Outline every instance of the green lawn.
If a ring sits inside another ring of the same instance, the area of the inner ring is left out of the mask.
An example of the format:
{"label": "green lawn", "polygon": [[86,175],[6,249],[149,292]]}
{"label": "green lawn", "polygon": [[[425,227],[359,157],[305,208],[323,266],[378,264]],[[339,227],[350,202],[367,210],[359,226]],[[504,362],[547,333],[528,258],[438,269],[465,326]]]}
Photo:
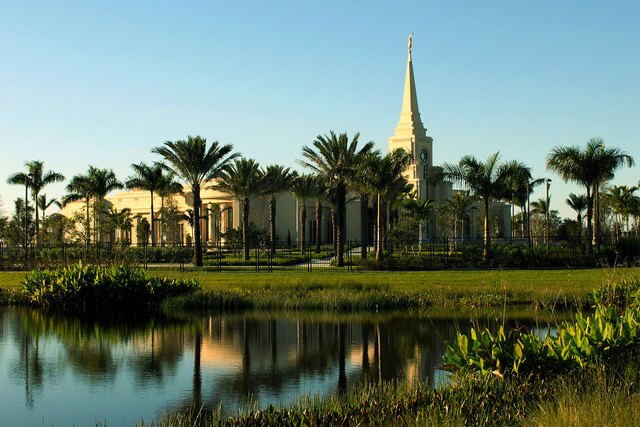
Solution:
{"label": "green lawn", "polygon": [[[432,305],[499,306],[503,304],[546,304],[558,302],[562,305],[578,307],[584,304],[586,295],[604,283],[615,282],[625,278],[640,278],[640,268],[560,270],[472,270],[412,272],[353,272],[334,270],[258,272],[250,271],[213,271],[190,269],[183,271],[153,268],[149,274],[156,275],[199,279],[204,293],[214,297],[212,301],[202,303],[205,307],[214,308],[239,306],[258,308],[297,308],[374,309],[378,306],[388,308],[419,307]],[[25,272],[0,272],[0,286],[9,289],[18,289]],[[194,299],[202,299],[200,292]]]}

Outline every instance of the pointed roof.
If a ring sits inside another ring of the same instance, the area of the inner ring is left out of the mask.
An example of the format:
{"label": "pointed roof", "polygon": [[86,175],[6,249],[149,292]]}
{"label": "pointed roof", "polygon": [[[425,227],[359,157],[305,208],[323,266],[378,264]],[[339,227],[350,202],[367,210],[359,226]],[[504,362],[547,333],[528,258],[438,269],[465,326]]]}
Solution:
{"label": "pointed roof", "polygon": [[408,55],[405,82],[402,108],[399,121],[395,131],[396,136],[405,135],[408,131],[412,134],[420,133],[424,135],[426,131],[420,117],[413,70],[411,49],[412,45],[412,39],[410,36],[409,41]]}

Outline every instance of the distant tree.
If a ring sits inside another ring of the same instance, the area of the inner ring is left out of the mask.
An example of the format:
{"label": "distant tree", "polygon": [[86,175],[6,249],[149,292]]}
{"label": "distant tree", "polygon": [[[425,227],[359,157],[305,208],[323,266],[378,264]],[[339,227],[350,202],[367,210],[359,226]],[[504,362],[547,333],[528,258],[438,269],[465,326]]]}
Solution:
{"label": "distant tree", "polygon": [[477,197],[483,201],[484,205],[484,248],[483,257],[486,261],[490,255],[491,228],[490,219],[490,202],[504,197],[515,173],[523,168],[523,164],[515,161],[500,163],[499,153],[495,152],[484,163],[471,156],[465,156],[456,164],[444,163],[435,175],[433,179],[448,179],[466,185],[472,196]]}
{"label": "distant tree", "polygon": [[149,242],[150,230],[150,225],[147,219],[143,217],[140,220],[137,226],[136,231],[137,243],[138,245],[142,244],[143,246],[147,246]]}
{"label": "distant tree", "polygon": [[150,214],[151,236],[151,245],[156,247],[156,236],[154,204],[154,193],[160,189],[164,183],[164,169],[160,164],[148,165],[144,163],[130,165],[134,171],[134,175],[129,177],[125,184],[128,189],[137,189],[147,191],[150,193]]}
{"label": "distant tree", "polygon": [[255,160],[242,157],[238,159],[222,173],[217,183],[210,188],[220,191],[233,196],[238,200],[242,207],[242,224],[244,243],[244,259],[249,261],[249,251],[250,247],[249,234],[249,220],[250,204],[253,199],[264,194],[263,178],[264,174],[259,165]]}
{"label": "distant tree", "polygon": [[297,199],[299,207],[299,242],[301,254],[304,255],[306,246],[306,225],[307,211],[306,204],[308,199],[313,197],[316,193],[317,180],[314,175],[304,174],[296,177],[293,182],[290,190]]}
{"label": "distant tree", "polygon": [[[625,152],[617,148],[606,148],[604,142],[601,138],[592,138],[588,142],[584,150],[578,146],[564,147],[554,147],[547,157],[547,169],[557,173],[565,182],[572,181],[585,187],[587,200],[587,254],[591,255],[593,251],[593,221],[594,198],[597,202],[600,184],[613,178],[615,171],[624,165],[631,166],[635,163],[633,158]],[[599,222],[597,205],[596,207],[595,224]],[[599,243],[598,227],[596,227],[595,238]]]}
{"label": "distant tree", "polygon": [[575,211],[577,215],[575,223],[577,244],[581,245],[582,226],[583,222],[582,218],[582,214],[587,207],[587,198],[585,194],[577,195],[571,192],[566,200],[566,204],[570,207]]}
{"label": "distant tree", "polygon": [[[55,198],[48,200],[46,194],[40,194],[37,199],[37,207],[41,209],[42,215],[42,223],[45,224],[46,216],[46,211],[49,207],[54,206],[61,208],[62,206],[60,202]],[[46,234],[47,236],[46,230],[43,224],[43,229],[41,234],[43,235],[45,243],[47,243]]]}
{"label": "distant tree", "polygon": [[280,165],[268,165],[263,178],[263,192],[266,196],[269,204],[270,240],[270,249],[272,256],[275,255],[276,247],[275,248],[276,238],[276,224],[277,202],[278,198],[284,193],[290,190],[298,173]]}
{"label": "distant tree", "polygon": [[[10,176],[7,181],[9,184],[13,184],[26,186],[31,189],[32,199],[37,201],[39,194],[44,188],[46,186],[52,183],[64,181],[65,177],[59,173],[51,171],[44,171],[44,162],[37,160],[26,162],[25,164],[27,171],[15,173]],[[39,218],[38,211],[36,208],[35,213],[35,222],[36,244],[38,246],[40,242],[38,233],[39,227]]]}

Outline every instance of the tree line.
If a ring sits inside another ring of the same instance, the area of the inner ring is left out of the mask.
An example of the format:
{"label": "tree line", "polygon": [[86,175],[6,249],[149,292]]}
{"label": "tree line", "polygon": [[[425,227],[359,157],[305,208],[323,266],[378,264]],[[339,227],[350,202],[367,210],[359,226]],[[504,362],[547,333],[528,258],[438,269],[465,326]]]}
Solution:
{"label": "tree line", "polygon": [[[466,188],[438,206],[431,200],[421,200],[403,173],[412,161],[411,155],[401,148],[383,155],[371,142],[360,144],[358,133],[351,138],[345,133],[337,134],[332,131],[316,138],[311,145],[303,147],[300,165],[311,171],[303,174],[282,165],[268,165],[265,169],[256,161],[233,151],[233,146],[191,135],[186,140],[170,141],[150,150],[161,158],[153,164],[132,164],[133,174],[123,181],[118,180],[113,170],[89,166],[87,172],[71,177],[61,200],[49,199],[43,192],[46,186],[66,179],[62,174],[45,170],[42,160],[25,162],[25,171],[12,174],[6,182],[25,187],[25,198],[16,200],[14,217],[0,217],[0,232],[3,240],[9,243],[38,246],[51,236],[51,229],[55,229],[60,240],[68,234],[87,245],[101,241],[105,230],[131,230],[134,215],[127,209],[106,208],[105,197],[113,190],[126,188],[147,191],[150,196],[149,217],[155,218],[154,194],[161,197],[161,218],[173,216],[175,221],[187,221],[192,227],[195,266],[202,265],[202,239],[199,225],[202,211],[201,191],[208,189],[218,190],[237,199],[241,206],[241,227],[244,258],[249,260],[250,204],[256,197],[266,197],[269,207],[269,250],[275,254],[277,202],[281,194],[290,193],[298,200],[300,228],[299,247],[303,254],[307,246],[306,226],[308,201],[315,201],[316,250],[320,251],[323,205],[329,205],[337,265],[344,265],[346,202],[352,197],[359,200],[361,209],[360,254],[365,259],[372,244],[376,260],[382,259],[389,238],[417,241],[422,238],[424,223],[434,223],[434,211],[440,220],[445,219],[454,241],[464,235],[463,228],[473,209],[480,210],[483,221],[485,259],[491,255],[492,225],[491,202],[504,201],[510,204],[514,236],[518,227],[522,238],[532,236],[532,219],[545,216],[547,240],[552,222],[556,231],[561,225],[557,212],[549,211],[549,199],[529,200],[534,188],[551,180],[533,177],[531,168],[519,161],[502,161],[498,152],[483,161],[469,155],[454,163],[445,163],[434,168],[429,177],[430,185],[446,179]],[[633,157],[620,149],[607,147],[602,139],[593,138],[584,146],[555,146],[547,156],[547,169],[557,174],[566,182],[573,182],[584,187],[586,194],[571,194],[566,203],[578,214],[572,230],[580,242],[583,232],[583,213],[586,209],[585,252],[589,255],[593,254],[593,242],[600,243],[604,199],[617,234],[637,232],[640,213],[640,199],[635,193],[639,186],[606,186],[620,167],[634,165]],[[42,231],[40,224],[48,208],[54,205],[62,206],[75,201],[83,201],[85,210],[73,220],[54,213],[49,219],[49,234]],[[183,213],[165,206],[165,199],[184,191],[191,193],[193,209]],[[141,219],[138,240],[151,239],[151,245],[157,245],[156,220]],[[372,210],[375,219],[373,243],[369,239],[368,219]]]}

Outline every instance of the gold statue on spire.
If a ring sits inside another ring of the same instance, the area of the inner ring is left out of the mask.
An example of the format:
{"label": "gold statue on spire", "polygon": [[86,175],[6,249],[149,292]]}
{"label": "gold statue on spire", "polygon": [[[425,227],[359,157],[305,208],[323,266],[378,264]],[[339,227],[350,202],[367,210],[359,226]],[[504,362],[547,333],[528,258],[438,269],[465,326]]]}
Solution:
{"label": "gold statue on spire", "polygon": [[408,52],[411,53],[412,47],[412,41],[413,33],[411,33],[408,38]]}

